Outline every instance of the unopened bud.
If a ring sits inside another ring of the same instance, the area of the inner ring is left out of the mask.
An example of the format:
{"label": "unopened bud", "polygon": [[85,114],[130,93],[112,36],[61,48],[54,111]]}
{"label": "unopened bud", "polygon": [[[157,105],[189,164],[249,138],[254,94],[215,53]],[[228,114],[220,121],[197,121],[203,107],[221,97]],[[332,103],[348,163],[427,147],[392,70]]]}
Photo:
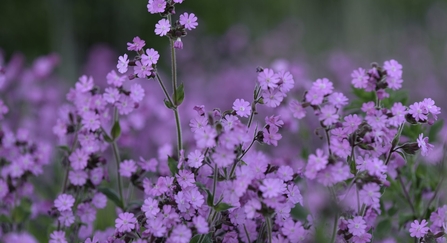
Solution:
{"label": "unopened bud", "polygon": [[406,143],[399,147],[406,153],[409,154],[414,154],[420,149],[417,142],[412,142],[414,143]]}

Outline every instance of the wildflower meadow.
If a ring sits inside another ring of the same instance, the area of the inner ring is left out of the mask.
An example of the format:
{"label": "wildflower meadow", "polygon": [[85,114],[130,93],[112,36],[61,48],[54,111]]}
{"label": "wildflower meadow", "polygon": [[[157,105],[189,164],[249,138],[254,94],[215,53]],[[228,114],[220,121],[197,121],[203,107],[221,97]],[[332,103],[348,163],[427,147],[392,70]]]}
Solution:
{"label": "wildflower meadow", "polygon": [[[194,42],[211,45],[217,42],[201,42],[201,16],[188,10],[189,0],[121,1],[125,5],[136,5],[157,20],[151,24],[151,38],[141,38],[141,32],[121,44],[126,51],[112,57],[113,65],[106,66],[100,51],[93,56],[106,67],[103,76],[80,73],[70,87],[54,71],[65,62],[55,53],[28,60],[23,55],[0,55],[0,242],[9,243],[80,243],[238,243],[276,243],[297,242],[348,243],[447,242],[447,196],[444,184],[447,151],[441,98],[428,95],[418,100],[408,92],[418,80],[415,75],[403,76],[408,70],[397,57],[368,61],[370,65],[335,65],[337,76],[346,77],[344,82],[336,82],[319,72],[305,73],[303,64],[280,58],[271,62],[257,61],[255,51],[242,63],[216,61],[213,75],[204,75],[203,70],[216,51],[199,52]],[[226,36],[229,47],[219,50],[227,56],[239,56],[247,47],[237,28]],[[152,45],[154,39],[162,39],[165,47],[157,48]],[[324,68],[312,63],[314,70]]]}

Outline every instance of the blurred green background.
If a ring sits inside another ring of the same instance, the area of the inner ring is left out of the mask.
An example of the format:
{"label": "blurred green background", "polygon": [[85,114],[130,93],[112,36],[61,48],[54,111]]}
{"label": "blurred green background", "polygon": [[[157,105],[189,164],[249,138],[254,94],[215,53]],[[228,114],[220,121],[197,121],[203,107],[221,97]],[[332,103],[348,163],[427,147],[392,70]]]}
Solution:
{"label": "blurred green background", "polygon": [[[305,49],[309,62],[320,60],[312,58],[322,56],[330,50],[339,50],[369,60],[376,60],[382,62],[386,58],[399,57],[404,64],[411,46],[422,46],[429,55],[437,77],[443,78],[447,76],[445,72],[447,51],[447,1],[411,0],[346,0],[338,1],[316,0],[186,0],[177,10],[194,12],[199,18],[200,27],[197,31],[201,34],[217,36],[221,35],[236,23],[248,26],[250,40],[260,37],[286,20],[291,20],[294,24],[290,26],[290,33],[299,32],[301,37],[297,47]],[[147,1],[101,0],[0,0],[0,46],[9,58],[16,50],[24,53],[28,60],[52,52],[60,54],[62,61],[59,70],[66,78],[74,79],[80,75],[82,63],[86,61],[88,52],[95,43],[106,43],[122,54],[126,47],[125,43],[137,35],[146,40],[149,45],[156,48],[165,45],[163,38],[157,38],[152,31],[159,16],[148,14],[146,7]]]}

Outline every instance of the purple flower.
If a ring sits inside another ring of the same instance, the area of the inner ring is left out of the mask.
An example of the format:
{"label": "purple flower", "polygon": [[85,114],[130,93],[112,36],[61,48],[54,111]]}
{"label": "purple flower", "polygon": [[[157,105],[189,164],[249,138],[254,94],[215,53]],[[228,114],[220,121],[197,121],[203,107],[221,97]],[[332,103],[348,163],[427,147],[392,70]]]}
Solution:
{"label": "purple flower", "polygon": [[175,201],[180,212],[185,212],[190,208],[190,204],[188,203],[188,199],[184,193],[182,192],[184,191],[181,191],[177,193],[178,194],[174,196],[175,200]]}
{"label": "purple flower", "polygon": [[319,90],[323,95],[327,95],[331,94],[334,88],[332,82],[331,82],[326,78],[322,78],[324,79],[318,79],[313,83],[312,88],[313,89]]}
{"label": "purple flower", "polygon": [[82,122],[83,127],[89,130],[94,131],[100,128],[101,123],[100,125],[99,115],[92,111],[86,111],[88,112],[84,112],[82,116],[83,117]]}
{"label": "purple flower", "polygon": [[124,233],[125,232],[131,232],[135,227],[137,222],[134,216],[134,214],[126,212],[122,213],[120,213],[118,217],[115,221],[115,226],[118,232]]}
{"label": "purple flower", "polygon": [[284,92],[283,94],[279,89],[270,89],[266,90],[263,90],[262,95],[264,103],[267,107],[271,107],[273,108],[279,106],[285,96]]}
{"label": "purple flower", "polygon": [[103,95],[105,101],[109,103],[113,104],[119,100],[120,98],[120,94],[118,89],[113,87],[109,87],[105,89],[105,93]]}
{"label": "purple flower", "polygon": [[142,54],[141,57],[141,61],[144,65],[148,66],[157,64],[158,60],[160,56],[158,52],[152,48],[146,50],[146,54]]}
{"label": "purple flower", "polygon": [[251,108],[250,103],[246,101],[243,99],[236,99],[233,104],[233,110],[235,110],[237,115],[241,117],[246,117],[250,116],[251,112]]}
{"label": "purple flower", "polygon": [[90,91],[93,87],[94,85],[92,76],[88,77],[86,75],[82,75],[84,76],[81,76],[76,84],[76,90],[82,93],[84,93]]}
{"label": "purple flower", "polygon": [[427,114],[428,116],[428,111],[427,111],[425,106],[420,102],[417,102],[409,106],[409,108],[408,113],[411,114],[416,121],[425,121],[428,119]]}
{"label": "purple flower", "polygon": [[343,93],[337,92],[335,92],[330,95],[329,95],[328,99],[329,103],[333,105],[334,107],[339,108],[339,109],[348,104],[348,99]]}
{"label": "purple flower", "polygon": [[130,97],[133,101],[138,102],[142,101],[145,95],[145,91],[144,90],[141,86],[140,84],[134,83],[130,88]]}
{"label": "purple flower", "polygon": [[160,211],[159,207],[158,206],[158,201],[150,197],[149,197],[145,199],[144,204],[143,204],[141,209],[145,214],[148,219],[150,219],[155,218],[155,217]]}
{"label": "purple flower", "polygon": [[296,119],[301,119],[305,117],[306,116],[306,112],[304,108],[301,103],[295,100],[292,100],[289,104],[289,109],[292,113],[293,117],[298,118]]}
{"label": "purple flower", "polygon": [[188,162],[187,162],[189,166],[195,168],[199,168],[201,166],[204,159],[204,155],[198,150],[196,150],[188,154]]}
{"label": "purple flower", "polygon": [[216,144],[215,138],[217,135],[217,134],[216,130],[212,127],[208,125],[206,125],[203,129],[199,129],[194,133],[194,137],[196,141],[198,149],[199,148],[210,148],[215,146]]}
{"label": "purple flower", "polygon": [[189,13],[185,13],[181,15],[180,16],[179,21],[181,25],[184,25],[186,29],[190,30],[195,29],[198,25],[197,21],[197,17],[193,14],[195,13],[187,14]]}
{"label": "purple flower", "polygon": [[424,220],[422,220],[420,224],[418,220],[414,220],[414,221],[415,222],[411,223],[409,231],[411,237],[420,238],[424,237],[427,233],[428,233],[429,229],[427,226],[427,222],[424,218]]}
{"label": "purple flower", "polygon": [[312,164],[313,168],[317,171],[321,170],[325,168],[328,162],[328,156],[324,154],[323,150],[319,149],[316,150],[316,155],[313,154],[309,155],[309,157],[308,164]]}
{"label": "purple flower", "polygon": [[305,97],[306,101],[311,103],[313,105],[318,105],[322,104],[324,97],[324,93],[319,89],[313,87],[306,93]]}
{"label": "purple flower", "polygon": [[107,197],[103,194],[99,192],[96,192],[92,199],[92,203],[97,209],[101,209],[106,207],[107,203]]}
{"label": "purple flower", "polygon": [[215,152],[212,156],[213,159],[219,168],[222,168],[227,166],[233,163],[233,162],[236,157],[236,156],[234,153],[234,151],[221,146],[218,146]]}
{"label": "purple flower", "polygon": [[201,216],[197,216],[193,218],[194,227],[195,226],[199,234],[207,234],[209,231],[209,227],[207,221]]}
{"label": "purple flower", "polygon": [[76,186],[82,186],[86,183],[88,176],[86,172],[82,170],[78,170],[80,171],[70,171],[69,174],[69,179],[71,183],[72,184]]}
{"label": "purple flower", "polygon": [[275,74],[273,70],[271,69],[266,68],[261,72],[259,73],[257,78],[260,85],[263,90],[266,90],[270,88],[272,89],[277,87],[280,80]]}
{"label": "purple flower", "polygon": [[195,181],[194,174],[190,172],[187,170],[180,170],[176,176],[178,182],[182,189],[186,189],[185,188],[194,186]]}
{"label": "purple flower", "polygon": [[131,177],[133,173],[134,173],[137,171],[137,167],[135,162],[132,160],[125,160],[120,163],[120,172],[121,176],[126,177]]}
{"label": "purple flower", "polygon": [[126,115],[133,111],[135,106],[134,106],[135,104],[133,100],[128,96],[122,95],[120,98],[119,102],[116,103],[116,106],[118,109],[119,114],[124,115]]}
{"label": "purple flower", "polygon": [[118,61],[117,68],[120,73],[122,73],[122,74],[127,72],[128,68],[128,62],[129,64],[128,55],[126,54],[122,55],[124,56],[120,56]]}
{"label": "purple flower", "polygon": [[394,103],[391,109],[391,111],[393,115],[389,120],[390,125],[397,127],[398,126],[405,122],[405,116],[407,112],[406,109],[406,107],[404,106],[399,102],[395,103]]}
{"label": "purple flower", "polygon": [[275,179],[267,178],[269,179],[265,179],[262,181],[262,185],[259,186],[259,189],[262,191],[264,199],[265,198],[271,198],[276,197],[284,193],[285,191],[285,185],[281,179]]}
{"label": "purple flower", "polygon": [[319,120],[322,121],[325,126],[329,126],[335,123],[339,119],[339,115],[337,114],[337,110],[334,106],[330,105],[326,105],[320,109],[321,115],[320,113]]}
{"label": "purple flower", "polygon": [[55,206],[60,212],[69,210],[70,212],[72,207],[74,204],[75,200],[72,195],[66,194],[62,194],[58,196],[54,203]]}
{"label": "purple flower", "polygon": [[294,86],[294,81],[293,77],[290,73],[290,72],[285,71],[281,71],[277,73],[276,76],[279,80],[277,84],[279,89],[282,93],[286,93],[290,91]]}
{"label": "purple flower", "polygon": [[153,66],[143,65],[141,61],[137,61],[136,64],[136,66],[134,68],[134,74],[138,76],[136,77],[142,78],[146,78],[147,76],[151,76],[153,68],[151,67]]}
{"label": "purple flower", "polygon": [[[196,116],[195,118],[191,119],[189,125],[191,129],[191,130],[194,134],[197,130],[203,129],[207,124],[208,126],[208,121],[207,117],[203,116]],[[224,127],[226,126],[223,123]]]}
{"label": "purple flower", "polygon": [[114,85],[116,87],[120,87],[122,86],[124,81],[126,81],[126,76],[120,76],[115,72],[117,71],[113,70],[109,72],[106,77],[108,85]]}
{"label": "purple flower", "polygon": [[182,38],[177,38],[174,43],[174,48],[177,49],[183,49],[183,43],[181,39]]}
{"label": "purple flower", "polygon": [[375,208],[380,207],[379,202],[381,194],[380,191],[380,187],[375,183],[368,183],[363,186],[363,188],[359,191],[359,195],[362,203],[363,203],[367,206],[371,206]]}
{"label": "purple flower", "polygon": [[81,220],[81,222],[89,224],[90,223],[94,222],[96,218],[96,210],[92,206],[90,203],[82,203],[78,205],[77,210],[77,214]]}
{"label": "purple flower", "polygon": [[1,200],[9,193],[9,189],[7,183],[2,179],[0,179],[0,200]]}
{"label": "purple flower", "polygon": [[167,19],[162,19],[156,24],[155,33],[156,34],[160,36],[164,36],[170,31],[171,25]]}
{"label": "purple flower", "polygon": [[361,235],[357,236],[354,236],[352,239],[354,240],[351,242],[356,243],[366,243],[371,242],[372,236],[371,234],[365,232]]}
{"label": "purple flower", "polygon": [[361,216],[357,216],[352,219],[350,219],[348,220],[348,224],[349,232],[353,234],[355,236],[360,236],[364,234],[365,232],[366,227],[366,223]]}
{"label": "purple flower", "polygon": [[202,194],[196,189],[198,188],[187,188],[189,189],[185,192],[185,196],[193,208],[198,209],[202,206],[204,202],[204,198]]}
{"label": "purple flower", "polygon": [[425,156],[429,155],[428,154],[434,147],[433,145],[429,143],[428,137],[422,137],[425,136],[421,133],[418,138],[417,140],[418,146],[421,150],[421,155],[425,157]]}
{"label": "purple flower", "polygon": [[264,128],[263,131],[263,142],[269,145],[277,146],[278,145],[278,141],[282,138],[282,135],[278,133],[279,129],[279,128],[275,126],[272,126],[268,128],[270,129]]}
{"label": "purple flower", "polygon": [[68,227],[69,227],[74,223],[75,219],[75,218],[72,211],[70,210],[66,210],[61,212],[59,217],[58,218],[59,221],[63,226]]}
{"label": "purple flower", "polygon": [[78,148],[80,149],[75,150],[69,157],[70,164],[74,170],[80,170],[84,169],[87,165],[88,159],[89,159],[89,155],[82,149]]}
{"label": "purple flower", "polygon": [[0,99],[0,119],[1,121],[4,117],[2,116],[7,113],[8,113],[9,109],[8,108],[4,103],[3,100]]}
{"label": "purple flower", "polygon": [[289,166],[280,166],[276,173],[276,174],[278,177],[279,178],[286,182],[292,180],[293,178],[293,173],[294,175],[293,169]]}
{"label": "purple flower", "polygon": [[133,38],[133,42],[131,43],[128,42],[127,44],[129,52],[130,51],[140,51],[145,45],[145,41],[140,39],[137,35],[136,37]]}
{"label": "purple flower", "polygon": [[173,229],[168,241],[170,242],[183,243],[189,243],[190,240],[192,236],[192,233],[190,229],[186,226],[182,224],[179,224]]}
{"label": "purple flower", "polygon": [[260,201],[254,198],[252,199],[250,199],[244,206],[244,210],[245,214],[248,219],[252,219],[255,217],[256,211],[261,209],[262,206]]}
{"label": "purple flower", "polygon": [[384,68],[387,72],[387,75],[391,77],[400,78],[402,75],[402,65],[399,64],[396,60],[392,59],[393,60],[385,61],[384,64]]}
{"label": "purple flower", "polygon": [[147,5],[148,12],[150,12],[152,14],[159,13],[163,13],[165,11],[166,5],[166,0],[149,0],[149,1]]}
{"label": "purple flower", "polygon": [[355,88],[362,89],[362,88],[364,89],[367,87],[368,83],[368,76],[363,68],[359,68],[359,69],[353,71],[352,75],[351,73],[352,80],[351,82]]}
{"label": "purple flower", "polygon": [[67,241],[65,237],[65,232],[63,231],[53,231],[55,232],[51,233],[49,243],[67,243]]}
{"label": "purple flower", "polygon": [[402,82],[404,81],[400,78],[396,77],[388,77],[386,80],[388,84],[388,88],[389,88],[393,90],[397,90],[401,88],[402,86]]}

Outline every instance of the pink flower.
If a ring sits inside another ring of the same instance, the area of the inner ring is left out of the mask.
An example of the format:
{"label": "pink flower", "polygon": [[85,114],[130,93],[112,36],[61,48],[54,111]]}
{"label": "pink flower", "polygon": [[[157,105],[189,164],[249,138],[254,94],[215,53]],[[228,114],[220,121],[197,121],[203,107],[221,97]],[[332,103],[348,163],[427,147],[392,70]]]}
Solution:
{"label": "pink flower", "polygon": [[67,243],[67,241],[65,237],[65,232],[63,231],[53,231],[55,232],[51,233],[49,243]]}
{"label": "pink flower", "polygon": [[204,159],[204,155],[198,150],[195,150],[195,151],[188,154],[188,162],[187,162],[189,166],[195,168],[199,168],[201,166]]}
{"label": "pink flower", "polygon": [[167,19],[161,19],[156,25],[155,33],[160,36],[164,36],[170,31],[171,25]]}
{"label": "pink flower", "polygon": [[380,206],[379,204],[379,200],[381,196],[380,189],[380,187],[375,183],[368,183],[363,186],[363,188],[359,191],[359,195],[362,203],[363,203],[367,206],[371,206],[375,208]]}
{"label": "pink flower", "polygon": [[273,108],[279,106],[285,96],[284,92],[283,94],[279,89],[269,89],[267,90],[263,90],[262,95],[264,102],[264,103],[267,107],[271,107]]}
{"label": "pink flower", "polygon": [[138,76],[140,78],[145,78],[149,76],[151,76],[153,68],[151,67],[153,66],[148,66],[141,63],[143,62],[138,61],[137,60],[136,65],[134,68],[134,74]]}
{"label": "pink flower", "polygon": [[339,92],[333,92],[328,98],[329,103],[331,103],[334,107],[339,108],[339,109],[348,104],[348,98],[343,94]]}
{"label": "pink flower", "polygon": [[182,38],[177,38],[174,43],[174,48],[177,49],[183,49],[183,43],[181,39]]}
{"label": "pink flower", "polygon": [[289,104],[289,109],[292,113],[293,117],[298,118],[296,119],[301,119],[305,117],[306,116],[306,112],[301,103],[296,100],[292,100]]}
{"label": "pink flower", "polygon": [[263,180],[262,183],[259,188],[262,191],[264,199],[265,198],[271,198],[276,197],[284,193],[286,188],[285,189],[285,185],[281,179],[273,179],[269,178]]}
{"label": "pink flower", "polygon": [[184,25],[186,29],[190,30],[195,29],[198,25],[197,21],[197,17],[193,14],[195,13],[187,14],[189,13],[185,13],[181,15],[180,16],[179,21],[181,25]]}
{"label": "pink flower", "polygon": [[281,80],[275,74],[273,70],[271,69],[266,68],[261,72],[259,73],[257,78],[260,85],[263,90],[266,90],[270,88],[275,88],[278,86],[278,82]]}
{"label": "pink flower", "polygon": [[178,225],[173,229],[171,234],[168,240],[169,242],[184,243],[189,243],[190,240],[192,236],[192,233],[190,229],[186,226],[182,224]]}
{"label": "pink flower", "polygon": [[204,202],[204,198],[202,194],[196,189],[198,188],[193,188],[189,187],[185,193],[185,196],[186,198],[193,208],[198,209],[202,206]]}
{"label": "pink flower", "polygon": [[142,54],[141,57],[141,61],[144,65],[148,66],[157,64],[158,60],[160,56],[158,52],[152,48],[146,50],[146,54]]}
{"label": "pink flower", "polygon": [[409,108],[408,113],[411,114],[416,121],[425,121],[428,119],[427,114],[428,116],[428,111],[427,111],[425,106],[420,102],[417,102],[409,106]]}
{"label": "pink flower", "polygon": [[212,127],[208,125],[207,125],[202,129],[197,130],[194,134],[194,137],[196,141],[198,149],[199,148],[210,148],[215,146],[216,144],[215,138],[217,135],[217,134],[216,130]]}
{"label": "pink flower", "polygon": [[84,75],[80,77],[78,82],[76,84],[76,90],[82,93],[84,93],[90,91],[93,87],[94,85],[92,76],[88,77],[85,75]]}
{"label": "pink flower", "polygon": [[282,135],[278,133],[279,129],[278,127],[274,126],[270,126],[269,129],[265,128],[263,130],[263,142],[269,145],[277,146],[278,145],[278,141],[282,138]]}
{"label": "pink flower", "polygon": [[80,171],[70,171],[69,174],[69,179],[71,183],[72,184],[76,186],[82,186],[86,183],[87,179],[88,176],[86,172],[82,170],[78,170]]}
{"label": "pink flower", "polygon": [[244,206],[244,211],[248,219],[252,219],[255,217],[256,211],[261,209],[262,205],[261,205],[260,201],[254,198],[252,199],[250,199]]}
{"label": "pink flower", "polygon": [[215,152],[212,156],[213,159],[219,168],[222,168],[227,166],[233,163],[233,162],[236,157],[233,150],[220,146],[218,146]]}
{"label": "pink flower", "polygon": [[322,123],[326,126],[330,126],[339,120],[339,115],[337,114],[337,110],[334,106],[330,105],[326,105],[320,109],[321,115],[320,113],[319,120],[324,122]]}
{"label": "pink flower", "polygon": [[67,210],[65,211],[61,211],[60,216],[58,218],[59,221],[63,226],[68,227],[72,225],[74,223],[75,219],[75,218],[72,211],[71,210]]}
{"label": "pink flower", "polygon": [[396,60],[392,59],[393,60],[385,61],[384,64],[384,68],[387,72],[387,75],[391,77],[400,78],[402,75],[402,65],[397,62]]}
{"label": "pink flower", "polygon": [[387,80],[388,85],[388,89],[389,88],[393,90],[397,90],[401,88],[402,86],[402,82],[404,81],[400,78],[396,77],[387,77],[386,82]]}
{"label": "pink flower", "polygon": [[190,172],[187,170],[180,170],[176,176],[178,182],[182,189],[193,186],[193,183],[195,183],[194,174]]}
{"label": "pink flower", "polygon": [[58,196],[54,203],[55,206],[60,212],[69,210],[70,212],[72,207],[74,204],[75,200],[72,195],[66,194],[62,194]]}
{"label": "pink flower", "polygon": [[429,228],[427,226],[427,222],[424,218],[424,220],[422,220],[420,224],[418,220],[416,220],[412,223],[411,223],[409,231],[411,237],[420,238],[424,237],[428,232]]}
{"label": "pink flower", "polygon": [[99,192],[97,194],[96,192],[92,199],[92,203],[97,209],[101,209],[106,207],[107,201],[107,197],[103,194]]}
{"label": "pink flower", "polygon": [[131,177],[133,173],[135,173],[137,169],[136,163],[132,160],[125,160],[120,163],[120,172],[121,176],[126,177]]}
{"label": "pink flower", "polygon": [[308,164],[311,164],[313,168],[317,171],[321,170],[325,168],[328,162],[328,156],[326,155],[324,155],[323,150],[319,149],[316,150],[316,155],[313,154],[309,155]]}
{"label": "pink flower", "polygon": [[113,87],[110,87],[105,89],[105,93],[103,95],[105,101],[109,103],[113,104],[119,100],[120,96],[119,90],[118,89]]}
{"label": "pink flower", "polygon": [[163,13],[165,11],[166,5],[166,0],[149,0],[149,1],[147,5],[148,12],[150,12],[152,14],[159,13]]}
{"label": "pink flower", "polygon": [[151,218],[155,218],[158,213],[160,212],[160,208],[158,206],[158,201],[149,197],[147,198],[146,198],[142,207],[141,208],[141,209],[145,214],[148,219]]}
{"label": "pink flower", "polygon": [[135,225],[137,222],[134,216],[134,214],[126,212],[119,214],[119,216],[115,221],[115,226],[118,232],[124,233],[125,232],[131,232],[134,228],[135,230]]}
{"label": "pink flower", "polygon": [[359,68],[359,69],[353,71],[352,75],[351,73],[352,80],[351,82],[355,88],[362,89],[366,88],[368,84],[368,77],[365,70],[363,68]]}
{"label": "pink flower", "polygon": [[280,166],[276,173],[277,176],[281,179],[286,182],[292,180],[293,178],[293,170],[290,166],[286,166],[282,165],[284,166]]}
{"label": "pink flower", "polygon": [[306,101],[311,103],[313,105],[318,105],[322,104],[324,97],[324,93],[319,89],[313,87],[306,93],[305,97]]}
{"label": "pink flower", "polygon": [[429,137],[422,137],[425,136],[421,133],[418,138],[417,140],[418,146],[421,150],[421,155],[423,156],[427,156],[428,154],[434,147],[433,145],[429,143],[428,138]]}
{"label": "pink flower", "polygon": [[199,234],[205,234],[209,232],[209,227],[207,221],[200,215],[193,218],[193,223],[197,230]]}
{"label": "pink flower", "polygon": [[251,112],[251,108],[250,103],[246,101],[243,99],[236,99],[233,104],[233,110],[235,110],[237,115],[241,117],[246,117],[250,116]]}
{"label": "pink flower", "polygon": [[126,115],[133,111],[135,107],[135,104],[133,100],[128,96],[122,95],[120,98],[119,102],[116,103],[116,106],[118,109],[119,114],[124,115]]}
{"label": "pink flower", "polygon": [[282,93],[286,93],[290,91],[294,86],[294,81],[293,76],[289,73],[291,72],[281,71],[277,73],[276,76],[279,80],[277,84],[278,86],[278,87]]}
{"label": "pink flower", "polygon": [[89,155],[83,150],[79,148],[80,149],[75,150],[69,157],[70,164],[74,170],[80,170],[84,169],[87,165],[88,159],[89,159]]}
{"label": "pink flower", "polygon": [[120,87],[122,86],[124,81],[126,80],[126,76],[120,76],[114,71],[116,70],[113,70],[107,74],[106,78],[109,85],[114,85],[116,87]]}
{"label": "pink flower", "polygon": [[364,234],[365,232],[366,227],[366,223],[361,216],[357,216],[352,219],[348,220],[348,224],[349,232],[353,234],[355,236],[360,236]]}
{"label": "pink flower", "polygon": [[128,62],[129,64],[128,55],[126,54],[122,55],[124,56],[120,56],[118,61],[117,68],[120,73],[124,73],[127,72],[128,68]]}
{"label": "pink flower", "polygon": [[140,39],[137,35],[136,37],[133,38],[133,42],[131,43],[127,43],[128,49],[130,51],[140,51],[145,45],[145,41]]}
{"label": "pink flower", "polygon": [[101,124],[100,125],[100,119],[99,115],[92,111],[88,111],[84,113],[83,112],[82,118],[83,116],[82,123],[83,127],[89,130],[94,131],[100,128]]}
{"label": "pink flower", "polygon": [[327,95],[331,94],[334,88],[332,82],[331,82],[326,78],[322,78],[324,79],[317,79],[314,83],[313,82],[312,89],[316,89],[320,91],[323,95]]}
{"label": "pink flower", "polygon": [[130,88],[130,97],[133,101],[138,102],[142,101],[145,95],[145,91],[144,90],[139,83],[134,83]]}

